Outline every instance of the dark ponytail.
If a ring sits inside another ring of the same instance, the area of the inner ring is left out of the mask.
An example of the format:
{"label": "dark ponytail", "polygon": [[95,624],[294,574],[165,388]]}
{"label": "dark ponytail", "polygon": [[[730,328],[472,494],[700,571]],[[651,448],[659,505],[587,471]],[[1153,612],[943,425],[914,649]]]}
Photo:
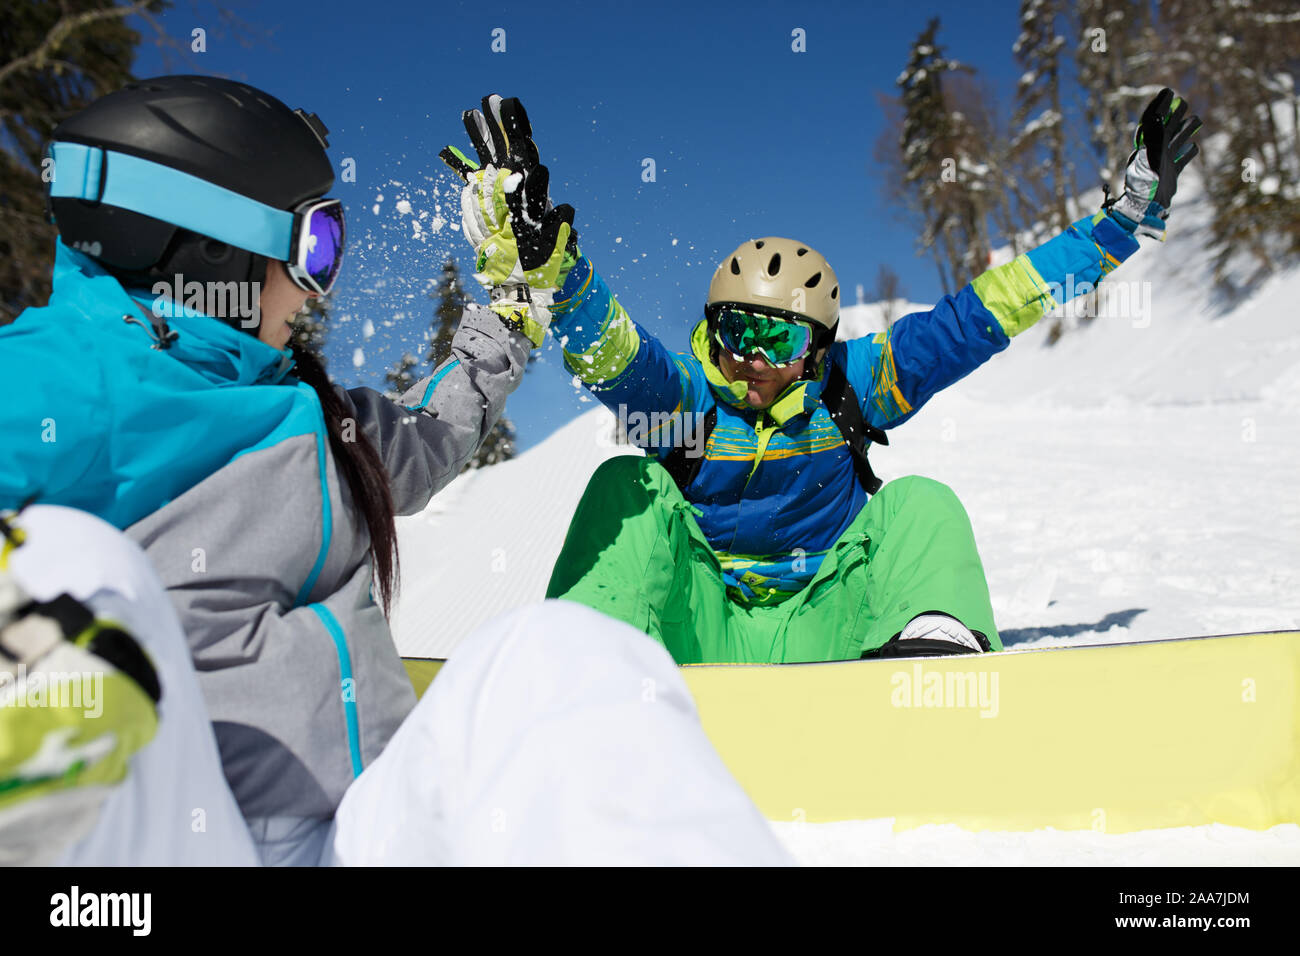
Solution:
{"label": "dark ponytail", "polygon": [[295,343],[291,346],[299,379],[314,389],[321,403],[333,455],[347,481],[355,507],[360,510],[369,531],[371,560],[380,604],[388,615],[397,589],[399,565],[393,503],[387,473],[376,451],[362,432],[354,428],[351,440],[343,439],[344,422],[352,416],[337,393],[320,361]]}

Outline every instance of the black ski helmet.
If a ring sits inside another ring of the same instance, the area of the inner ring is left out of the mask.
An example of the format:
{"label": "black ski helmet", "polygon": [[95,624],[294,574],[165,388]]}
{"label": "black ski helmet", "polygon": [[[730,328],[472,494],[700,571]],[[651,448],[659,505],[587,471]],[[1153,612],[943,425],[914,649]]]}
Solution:
{"label": "black ski helmet", "polygon": [[[165,165],[279,209],[290,210],[306,200],[324,196],[334,184],[334,173],[326,152],[328,130],[315,115],[293,110],[276,98],[246,84],[202,75],[177,75],[137,81],[99,99],[55,128],[53,140],[120,152]],[[50,198],[48,211],[64,242],[92,256],[127,285],[152,286],[157,280],[170,283],[176,273],[200,282],[265,281],[266,257],[124,208],[77,198]]]}

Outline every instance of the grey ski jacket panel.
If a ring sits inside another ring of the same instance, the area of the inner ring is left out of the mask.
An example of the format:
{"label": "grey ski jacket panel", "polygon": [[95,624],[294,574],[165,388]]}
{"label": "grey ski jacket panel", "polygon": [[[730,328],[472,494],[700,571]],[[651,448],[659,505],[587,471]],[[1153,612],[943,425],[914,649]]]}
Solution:
{"label": "grey ski jacket panel", "polygon": [[482,306],[470,306],[465,312],[452,345],[453,356],[431,376],[411,387],[396,405],[370,389],[354,389],[343,396],[355,407],[359,424],[386,464],[397,514],[408,515],[422,510],[434,494],[455,478],[474,455],[501,414],[506,396],[519,384],[532,345],[524,335],[507,331],[497,316]]}
{"label": "grey ski jacket panel", "polygon": [[[227,779],[246,817],[330,817],[353,778],[378,755],[416,701],[383,615],[372,595],[368,532],[322,433],[299,435],[240,456],[129,529],[129,534],[145,549],[179,611],[215,730]],[[390,475],[394,500],[401,514],[417,511],[461,470],[504,410],[506,398],[520,382],[531,344],[482,307],[470,307],[452,344],[453,357],[395,403],[366,388],[345,392],[359,427],[375,445]]]}

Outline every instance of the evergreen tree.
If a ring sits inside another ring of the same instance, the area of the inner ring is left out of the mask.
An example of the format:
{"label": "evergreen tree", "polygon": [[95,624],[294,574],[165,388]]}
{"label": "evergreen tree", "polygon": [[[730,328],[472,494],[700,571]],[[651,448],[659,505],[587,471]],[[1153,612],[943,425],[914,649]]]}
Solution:
{"label": "evergreen tree", "polygon": [[[1012,246],[1013,256],[1021,252],[1020,235],[1031,203],[1017,178],[1009,145],[1011,138],[998,108],[996,94],[973,73],[961,72],[953,74],[945,90],[953,121],[965,154],[961,164],[961,179],[972,192],[982,234],[986,236],[983,246],[984,260],[971,262],[971,278],[988,268],[990,237],[995,231]],[[983,222],[986,214],[990,222]]]}
{"label": "evergreen tree", "polygon": [[1060,56],[1065,40],[1055,30],[1062,0],[1020,0],[1020,32],[1013,46],[1013,52],[1025,71],[1017,83],[1017,106],[1012,122],[1015,131],[1011,146],[1017,169],[1040,208],[1027,212],[1022,218],[1025,226],[1044,218],[1048,234],[1065,228],[1070,221],[1066,195],[1073,192],[1072,177],[1067,158],[1064,123],[1060,92]]}
{"label": "evergreen tree", "polygon": [[1295,91],[1300,66],[1300,14],[1292,0],[1241,0],[1225,5],[1196,4],[1185,0],[1163,0],[1160,6],[1162,26],[1177,42],[1186,67],[1184,91],[1213,133],[1202,146],[1208,196],[1214,209],[1211,228],[1216,280],[1226,292],[1245,291],[1278,267],[1280,260],[1300,254],[1300,106]]}
{"label": "evergreen tree", "polygon": [[883,326],[887,329],[897,317],[898,300],[902,298],[901,280],[897,272],[887,264],[881,263],[878,268],[876,281],[875,296],[876,300],[881,303]]}
{"label": "evergreen tree", "polygon": [[510,420],[504,414],[492,428],[467,468],[477,468],[501,463],[515,457],[516,453],[515,441],[516,431]]}
{"label": "evergreen tree", "polygon": [[982,142],[963,111],[953,108],[942,81],[947,74],[971,73],[970,67],[945,57],[937,43],[938,18],[933,18],[911,47],[908,64],[896,81],[899,87],[902,118],[898,144],[901,155],[899,193],[906,205],[920,214],[922,229],[917,248],[930,251],[935,260],[945,292],[952,292],[986,269],[990,247],[985,222],[990,200],[987,143]]}
{"label": "evergreen tree", "polygon": [[[1103,184],[1114,196],[1123,190],[1123,171],[1133,147],[1133,130],[1148,102],[1165,86],[1159,73],[1168,66],[1168,50],[1155,33],[1150,0],[1077,0],[1074,13],[1077,41],[1075,56],[1079,84],[1084,95],[1084,112],[1089,124],[1089,140],[1097,166],[1085,185]],[[1099,293],[1094,289],[1076,306],[1080,324],[1088,324],[1098,313]],[[1054,344],[1066,330],[1063,319],[1056,319],[1050,331],[1047,344]]]}
{"label": "evergreen tree", "polygon": [[386,397],[395,400],[399,398],[417,382],[419,378],[412,372],[418,364],[418,359],[407,351],[385,375],[385,379],[389,386],[385,393]]}
{"label": "evergreen tree", "polygon": [[1132,146],[1133,129],[1145,106],[1164,86],[1160,72],[1165,57],[1157,53],[1164,47],[1155,30],[1149,0],[1077,0],[1076,11],[1078,43],[1075,53],[1079,82],[1085,96],[1085,113],[1090,125],[1090,141],[1098,162],[1097,177],[1117,192],[1121,190],[1123,170]]}
{"label": "evergreen tree", "polygon": [[291,343],[316,357],[322,365],[327,365],[324,350],[332,305],[328,298],[315,297],[307,300],[307,311],[295,317],[292,323]]}
{"label": "evergreen tree", "polygon": [[436,301],[429,352],[425,361],[435,370],[451,355],[451,344],[465,307],[472,299],[464,289],[457,264],[454,258],[448,257],[442,267],[442,271],[437,287],[430,297]]}
{"label": "evergreen tree", "polygon": [[118,3],[113,0],[6,0],[0,31],[0,180],[5,184],[0,196],[0,325],[12,321],[25,307],[44,304],[49,298],[55,228],[46,221],[42,169],[43,150],[57,124],[101,96],[132,80],[131,68],[141,36],[124,22],[129,14],[162,12],[169,4],[164,0],[137,0],[133,3]]}
{"label": "evergreen tree", "polygon": [[[450,257],[444,263],[438,284],[431,297],[436,301],[430,347],[426,361],[434,371],[451,356],[453,340],[466,305],[473,301],[464,287],[455,260]],[[503,414],[495,424],[466,468],[475,468],[499,463],[514,457],[516,432],[512,422]]]}

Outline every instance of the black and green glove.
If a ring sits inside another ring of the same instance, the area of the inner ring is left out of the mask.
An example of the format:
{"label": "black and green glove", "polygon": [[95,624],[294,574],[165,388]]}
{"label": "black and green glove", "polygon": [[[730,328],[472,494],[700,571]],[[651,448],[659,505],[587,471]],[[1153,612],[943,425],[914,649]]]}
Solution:
{"label": "black and green glove", "polygon": [[1104,205],[1112,218],[1131,233],[1150,236],[1163,241],[1166,236],[1166,224],[1172,199],[1176,191],[1177,177],[1200,149],[1192,139],[1202,126],[1199,116],[1186,117],[1189,105],[1169,88],[1165,88],[1146,106],[1134,136],[1134,150],[1129,158],[1125,173],[1125,190],[1120,196]]}
{"label": "black and green glove", "polygon": [[466,111],[462,117],[478,160],[472,160],[453,145],[441,151],[440,156],[462,179],[462,230],[475,251],[475,278],[490,291],[493,310],[523,331],[539,346],[550,320],[549,307],[568,267],[576,260],[576,234],[572,228],[574,209],[568,205],[554,206],[549,195],[549,169],[541,164],[527,115],[518,99],[493,95],[483,98],[483,109]]}

